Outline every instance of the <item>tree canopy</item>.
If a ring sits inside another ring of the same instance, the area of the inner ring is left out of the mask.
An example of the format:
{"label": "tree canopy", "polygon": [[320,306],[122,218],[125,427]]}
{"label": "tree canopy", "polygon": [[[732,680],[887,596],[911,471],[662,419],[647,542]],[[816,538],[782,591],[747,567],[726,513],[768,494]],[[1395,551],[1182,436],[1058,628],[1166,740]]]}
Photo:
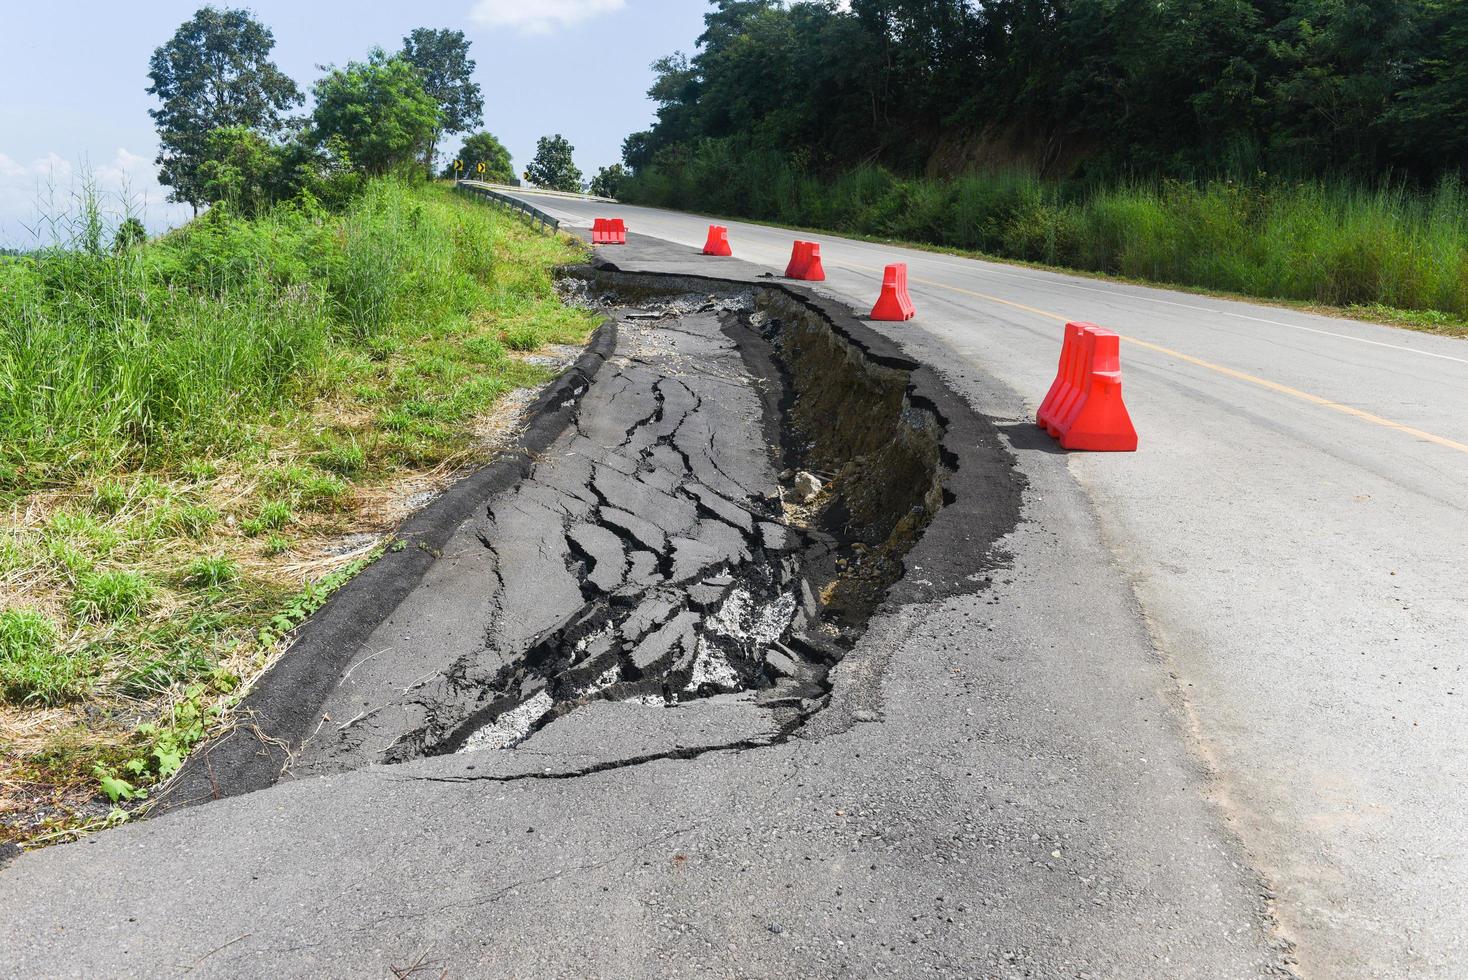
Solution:
{"label": "tree canopy", "polygon": [[[479,132],[466,137],[457,156],[464,166],[463,177],[507,184],[514,179],[515,173],[509,152],[495,136],[488,132]],[[442,174],[446,177],[457,176],[450,165]],[[477,174],[476,164],[485,164],[485,174]]]}
{"label": "tree canopy", "polygon": [[149,111],[159,131],[160,149],[158,160],[160,182],[172,188],[170,198],[196,206],[207,201],[197,175],[210,132],[216,128],[241,126],[269,133],[280,129],[282,114],[303,100],[298,87],[268,59],[275,42],[270,30],[244,10],[205,7],[177,29],[172,38],[153,52],[149,67],[150,85],[146,91],[160,100],[160,107]]}
{"label": "tree canopy", "polygon": [[576,166],[573,158],[574,148],[560,133],[553,136],[541,137],[538,142],[536,155],[527,168],[527,179],[538,187],[563,191],[577,191],[581,189],[582,173]]}
{"label": "tree canopy", "polygon": [[592,180],[590,186],[590,193],[596,196],[612,198],[616,198],[619,190],[628,176],[626,169],[620,164],[614,164],[600,168]]}
{"label": "tree canopy", "polygon": [[1426,180],[1463,165],[1468,134],[1468,5],[1456,0],[853,0],[844,6],[825,0],[713,0],[694,56],[675,54],[654,63],[657,124],[628,138],[623,157],[635,169],[709,139],[792,155],[819,172],[878,162],[899,172],[941,174],[987,164],[1021,164],[1051,175],[1250,175],[1259,170],[1295,174],[1410,175]]}
{"label": "tree canopy", "polygon": [[425,173],[432,174],[436,149],[444,135],[465,132],[483,124],[484,101],[480,87],[472,78],[477,63],[468,56],[469,42],[462,31],[442,29],[417,28],[404,38],[402,57],[417,69],[424,89],[436,102],[440,110],[439,123],[424,151]]}
{"label": "tree canopy", "polygon": [[441,110],[437,101],[426,92],[417,69],[400,55],[390,56],[376,48],[365,62],[351,62],[344,68],[333,69],[312,87],[316,103],[310,123],[317,140],[338,139],[357,166],[369,174],[380,174],[399,169],[415,160],[441,124]]}

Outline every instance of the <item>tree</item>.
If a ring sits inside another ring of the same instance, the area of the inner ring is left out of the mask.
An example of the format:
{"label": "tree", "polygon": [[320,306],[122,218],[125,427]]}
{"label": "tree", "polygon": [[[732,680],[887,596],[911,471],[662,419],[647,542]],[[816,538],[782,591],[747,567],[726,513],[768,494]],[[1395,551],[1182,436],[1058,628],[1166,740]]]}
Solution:
{"label": "tree", "polygon": [[269,133],[279,130],[282,113],[303,100],[297,85],[268,59],[274,44],[273,33],[245,10],[204,7],[177,29],[172,39],[154,51],[150,63],[148,93],[159,98],[162,106],[149,112],[156,123],[160,138],[159,181],[172,188],[170,198],[197,206],[205,200],[198,175],[209,133],[217,128],[240,126]]}
{"label": "tree", "polygon": [[417,28],[405,37],[402,57],[417,69],[425,91],[436,101],[440,110],[439,124],[424,149],[425,172],[431,176],[437,147],[444,135],[463,132],[482,125],[484,104],[480,86],[471,79],[477,63],[468,56],[469,42],[459,30]]}
{"label": "tree", "polygon": [[336,137],[357,166],[371,176],[398,170],[413,162],[440,126],[441,111],[437,102],[426,92],[416,69],[400,55],[388,56],[380,49],[373,49],[367,62],[350,62],[345,68],[333,69],[312,87],[316,102],[312,117],[313,134],[320,143]]}
{"label": "tree", "polygon": [[[464,164],[463,176],[468,179],[477,179],[507,184],[514,179],[514,171],[510,154],[497,138],[488,132],[480,132],[467,137],[464,141],[457,157]],[[450,165],[442,174],[446,177],[457,176]],[[485,164],[485,174],[478,174],[476,166],[479,162]]]}
{"label": "tree", "polygon": [[260,134],[246,126],[220,127],[210,133],[206,142],[205,157],[199,167],[200,186],[209,203],[227,202],[241,213],[252,215],[258,213],[283,194],[283,152]]}
{"label": "tree", "polygon": [[579,191],[583,175],[575,165],[573,158],[574,148],[561,134],[548,137],[541,137],[538,142],[536,155],[526,171],[528,180],[539,187],[564,191]]}
{"label": "tree", "polygon": [[1464,158],[1468,153],[1468,8],[1455,0],[1431,0],[1427,4],[1414,61],[1411,83],[1398,92],[1386,118],[1396,131],[1393,137],[1405,154],[1426,160],[1429,165],[1448,171],[1465,168]]}
{"label": "tree", "polygon": [[147,238],[146,228],[138,218],[130,216],[121,222],[115,234],[113,242],[113,252],[120,254],[146,242]]}
{"label": "tree", "polygon": [[591,194],[602,197],[616,198],[619,189],[628,176],[626,169],[619,162],[610,166],[601,167],[591,182],[590,189]]}

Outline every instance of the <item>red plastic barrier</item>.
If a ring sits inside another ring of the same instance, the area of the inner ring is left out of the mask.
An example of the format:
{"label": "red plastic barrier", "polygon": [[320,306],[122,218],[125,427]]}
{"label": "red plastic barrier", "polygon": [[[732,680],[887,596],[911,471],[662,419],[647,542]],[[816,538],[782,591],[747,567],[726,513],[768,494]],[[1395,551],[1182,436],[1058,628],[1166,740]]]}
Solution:
{"label": "red plastic barrier", "polygon": [[728,228],[723,226],[711,225],[709,229],[707,241],[703,249],[704,255],[727,257],[732,255],[732,250],[728,238]]}
{"label": "red plastic barrier", "polygon": [[602,245],[626,244],[626,227],[623,219],[596,218],[593,223],[592,232],[592,245]]}
{"label": "red plastic barrier", "polygon": [[793,246],[792,255],[784,274],[785,278],[801,279],[805,270],[809,263],[808,250],[809,243],[797,239]]}
{"label": "red plastic barrier", "polygon": [[1037,412],[1037,423],[1040,427],[1049,430],[1054,412],[1060,403],[1064,401],[1072,389],[1071,373],[1078,355],[1081,334],[1084,329],[1095,325],[1086,323],[1070,322],[1065,325],[1061,351],[1056,376],[1046,396]]}
{"label": "red plastic barrier", "polygon": [[908,292],[906,264],[900,263],[886,266],[884,275],[882,290],[878,300],[872,311],[870,319],[880,321],[905,321],[915,317],[915,310]]}
{"label": "red plastic barrier", "polygon": [[790,262],[785,273],[785,277],[805,281],[825,281],[825,274],[820,253],[820,244],[814,242],[796,241]]}
{"label": "red plastic barrier", "polygon": [[807,260],[799,278],[805,281],[825,281],[826,277],[823,266],[819,243],[809,242],[806,246]]}
{"label": "red plastic barrier", "polygon": [[1119,335],[1090,323],[1067,323],[1056,379],[1037,413],[1037,421],[1068,450],[1132,452],[1138,448],[1138,437],[1123,401],[1119,357]]}

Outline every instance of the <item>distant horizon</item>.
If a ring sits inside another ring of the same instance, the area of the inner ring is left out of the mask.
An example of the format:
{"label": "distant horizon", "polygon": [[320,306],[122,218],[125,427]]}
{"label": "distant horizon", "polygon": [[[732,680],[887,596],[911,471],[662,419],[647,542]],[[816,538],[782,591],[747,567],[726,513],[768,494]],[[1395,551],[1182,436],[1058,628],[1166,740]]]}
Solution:
{"label": "distant horizon", "polygon": [[[275,35],[274,61],[307,93],[325,65],[364,59],[373,45],[395,51],[408,31],[420,26],[463,30],[470,41],[486,103],[484,127],[509,148],[517,175],[525,170],[540,136],[561,133],[576,147],[576,162],[589,180],[600,167],[620,161],[621,139],[651,123],[654,110],[645,93],[652,81],[651,61],[677,50],[692,51],[707,6],[697,0],[565,0],[547,9],[504,0],[461,0],[452,16],[351,6],[339,0],[304,7],[275,0],[244,3]],[[133,212],[154,235],[191,218],[192,208],[165,200],[169,191],[156,180],[157,135],[147,110],[158,104],[146,91],[148,59],[204,3],[167,1],[136,10],[86,0],[68,9],[68,29],[62,33],[49,13],[30,7],[6,11],[10,25],[0,50],[0,162],[0,248],[27,251],[47,243],[45,221],[73,207],[72,197],[88,173],[111,220]],[[465,133],[447,137],[439,150],[451,159]],[[535,79],[534,97],[523,95],[524,79]]]}

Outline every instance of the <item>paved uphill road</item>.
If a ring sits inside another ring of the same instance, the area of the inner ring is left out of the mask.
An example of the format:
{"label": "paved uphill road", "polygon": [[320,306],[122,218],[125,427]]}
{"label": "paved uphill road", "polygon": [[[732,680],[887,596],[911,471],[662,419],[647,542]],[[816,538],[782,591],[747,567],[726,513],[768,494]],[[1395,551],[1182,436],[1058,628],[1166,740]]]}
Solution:
{"label": "paved uphill road", "polygon": [[[1468,459],[1468,343],[1354,321],[818,235],[832,294],[869,309],[885,262],[907,261],[919,318],[906,327],[878,326],[916,356],[935,365],[985,413],[1017,422],[1014,443],[1025,471],[1064,469],[1086,490],[1097,524],[1183,697],[1189,734],[1213,771],[1216,802],[1278,897],[1278,915],[1308,973],[1323,976],[1468,976]],[[1124,391],[1143,444],[1137,455],[1051,456],[1021,428],[1053,378],[1062,322],[1091,320],[1122,333]],[[623,215],[632,231],[698,249],[710,220],[680,213],[526,195],[537,206],[580,226],[600,215]],[[723,220],[739,259],[783,271],[795,232]],[[689,255],[687,269],[712,270],[722,261]]]}

